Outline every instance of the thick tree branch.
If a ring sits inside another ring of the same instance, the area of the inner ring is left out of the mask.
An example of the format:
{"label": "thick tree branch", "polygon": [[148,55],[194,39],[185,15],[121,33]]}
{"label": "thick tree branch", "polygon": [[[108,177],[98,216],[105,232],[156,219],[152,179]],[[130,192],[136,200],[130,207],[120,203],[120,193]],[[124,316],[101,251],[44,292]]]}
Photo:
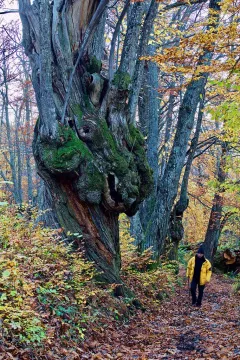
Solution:
{"label": "thick tree branch", "polygon": [[70,76],[68,85],[68,89],[67,89],[64,103],[63,108],[61,123],[64,124],[65,120],[66,112],[68,104],[70,97],[72,84],[74,75],[77,67],[83,55],[85,50],[89,43],[93,35],[95,29],[98,24],[103,13],[109,1],[110,0],[101,0],[100,4],[99,4],[97,9],[92,17],[88,27],[85,34],[84,39],[79,51],[77,59]]}
{"label": "thick tree branch", "polygon": [[141,86],[142,80],[143,75],[144,61],[140,60],[140,57],[146,55],[147,47],[151,31],[152,31],[153,24],[157,14],[159,4],[156,0],[152,0],[147,14],[143,24],[142,35],[140,41],[139,49],[138,49],[136,66],[135,66],[132,84],[131,95],[129,100],[130,118],[130,122],[134,122],[135,115],[138,101],[139,94]]}

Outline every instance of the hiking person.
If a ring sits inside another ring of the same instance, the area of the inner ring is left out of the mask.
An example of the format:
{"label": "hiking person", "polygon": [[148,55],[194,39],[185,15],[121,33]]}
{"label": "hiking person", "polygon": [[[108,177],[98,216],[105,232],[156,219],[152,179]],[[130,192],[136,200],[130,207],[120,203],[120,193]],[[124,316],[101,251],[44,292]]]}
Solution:
{"label": "hiking person", "polygon": [[[194,256],[189,260],[187,268],[187,276],[190,280],[191,284],[190,287],[192,298],[192,305],[194,306],[201,307],[204,289],[206,284],[210,281],[211,276],[212,272],[211,265],[210,261],[205,258],[203,246],[201,245],[198,250],[195,256]],[[198,285],[198,298],[196,295],[196,291]]]}

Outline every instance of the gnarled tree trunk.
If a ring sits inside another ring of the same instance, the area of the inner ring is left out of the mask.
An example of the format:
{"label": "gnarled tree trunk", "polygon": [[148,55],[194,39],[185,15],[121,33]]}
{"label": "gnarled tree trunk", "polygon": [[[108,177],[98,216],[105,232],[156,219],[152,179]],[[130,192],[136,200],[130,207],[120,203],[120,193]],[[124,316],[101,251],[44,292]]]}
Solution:
{"label": "gnarled tree trunk", "polygon": [[[94,261],[106,281],[120,283],[119,276],[120,263],[118,221],[119,213],[124,212],[129,215],[135,214],[141,201],[149,194],[152,186],[152,172],[146,160],[143,137],[133,125],[129,124],[128,91],[131,81],[129,73],[118,70],[110,83],[101,74],[101,63],[98,56],[94,56],[92,42],[93,34],[102,15],[106,9],[107,0],[54,1],[52,5],[46,0],[37,0],[31,6],[29,0],[20,0],[20,12],[23,25],[23,34],[25,50],[31,61],[33,82],[39,111],[39,119],[36,125],[33,147],[39,174],[50,188],[59,222],[76,248],[83,249],[89,259]],[[98,36],[103,36],[102,26]]]}

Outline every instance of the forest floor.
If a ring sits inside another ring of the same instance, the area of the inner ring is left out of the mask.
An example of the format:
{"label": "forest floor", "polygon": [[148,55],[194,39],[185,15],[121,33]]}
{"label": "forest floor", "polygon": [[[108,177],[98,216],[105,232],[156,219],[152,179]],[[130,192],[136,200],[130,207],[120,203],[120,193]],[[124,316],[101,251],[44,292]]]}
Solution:
{"label": "forest floor", "polygon": [[136,299],[114,296],[115,288],[109,285],[96,283],[94,269],[91,263],[85,261],[81,253],[71,252],[59,239],[56,232],[37,226],[25,216],[18,216],[18,209],[9,208],[0,211],[0,238],[1,242],[0,261],[0,360],[133,360],[174,359],[201,360],[221,359],[240,360],[240,291],[234,293],[233,288],[239,289],[239,278],[232,279],[224,275],[214,274],[204,293],[203,304],[200,309],[192,307],[188,289],[185,280],[185,270],[181,264],[180,273],[176,276],[179,266],[178,262],[162,262],[158,268],[151,260],[151,252],[145,252],[140,255],[130,245],[126,226],[122,231],[122,238],[126,239],[126,243],[122,242],[122,278],[127,287],[135,293]]}
{"label": "forest floor", "polygon": [[[163,301],[156,312],[140,312],[124,324],[112,324],[102,329],[101,333],[93,331],[91,339],[86,340],[81,358],[101,360],[110,359],[136,359],[140,360],[149,359],[180,359],[197,360],[228,359],[235,360],[240,359],[240,309],[239,296],[233,294],[232,287],[232,281],[222,275],[213,274],[211,282],[205,289],[202,307],[196,308],[191,306],[187,285],[176,288],[175,295]],[[183,269],[180,274],[183,278]]]}

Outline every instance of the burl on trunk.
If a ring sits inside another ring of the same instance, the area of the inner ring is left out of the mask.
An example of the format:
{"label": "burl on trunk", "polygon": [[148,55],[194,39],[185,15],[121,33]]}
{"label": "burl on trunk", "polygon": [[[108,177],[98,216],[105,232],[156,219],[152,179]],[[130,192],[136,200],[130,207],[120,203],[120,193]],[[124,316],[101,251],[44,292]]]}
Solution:
{"label": "burl on trunk", "polygon": [[103,14],[104,6],[99,10],[104,1],[78,0],[72,3],[67,1],[56,1],[52,4],[45,0],[37,0],[32,5],[26,0],[21,0],[20,5],[20,12],[23,25],[23,39],[26,52],[31,62],[32,76],[39,112],[39,117],[35,129],[33,148],[39,174],[45,180],[51,191],[59,222],[75,247],[85,251],[88,258],[94,262],[107,282],[120,283],[119,271],[121,266],[119,244],[118,216],[122,211],[129,215],[135,214],[141,201],[150,193],[152,186],[152,172],[146,160],[144,144],[144,139],[135,126],[129,123],[128,97],[131,79],[128,73],[117,72],[110,83],[101,73],[101,61],[91,51],[91,40],[98,21]]}

